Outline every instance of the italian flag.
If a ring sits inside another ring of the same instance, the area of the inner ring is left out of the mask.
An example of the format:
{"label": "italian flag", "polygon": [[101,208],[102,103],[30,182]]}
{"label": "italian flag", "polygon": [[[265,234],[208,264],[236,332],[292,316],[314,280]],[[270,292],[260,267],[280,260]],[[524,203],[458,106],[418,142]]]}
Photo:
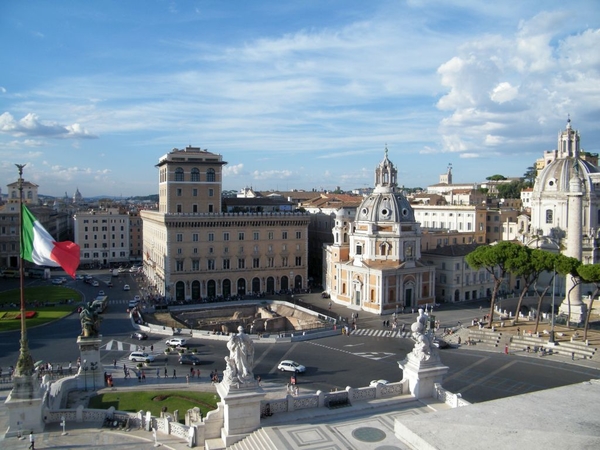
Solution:
{"label": "italian flag", "polygon": [[26,260],[42,266],[61,267],[73,278],[80,262],[80,246],[70,241],[56,242],[52,237],[32,214],[24,204],[22,206],[22,218],[23,216],[21,243],[21,257]]}

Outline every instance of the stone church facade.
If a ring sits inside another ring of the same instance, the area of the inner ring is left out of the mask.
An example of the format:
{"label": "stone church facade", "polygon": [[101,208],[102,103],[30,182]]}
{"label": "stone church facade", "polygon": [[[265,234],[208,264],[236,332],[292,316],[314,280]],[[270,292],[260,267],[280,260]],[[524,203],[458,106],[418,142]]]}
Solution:
{"label": "stone church facade", "polygon": [[384,158],[375,170],[375,188],[372,193],[364,198],[353,221],[341,213],[336,216],[333,230],[334,242],[324,248],[324,266],[326,290],[334,302],[345,305],[353,309],[366,311],[377,314],[392,314],[406,308],[415,308],[434,303],[435,287],[435,268],[421,261],[421,230],[409,201],[399,192],[397,182],[397,170],[389,158],[386,150]]}

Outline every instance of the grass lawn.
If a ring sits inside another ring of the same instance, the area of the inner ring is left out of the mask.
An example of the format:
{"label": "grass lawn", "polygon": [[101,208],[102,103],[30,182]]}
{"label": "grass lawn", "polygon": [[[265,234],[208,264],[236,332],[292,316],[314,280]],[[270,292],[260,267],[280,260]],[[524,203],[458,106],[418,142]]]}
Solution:
{"label": "grass lawn", "polygon": [[[80,293],[72,289],[60,286],[26,287],[24,292],[26,307],[26,311],[35,311],[35,317],[25,319],[28,328],[37,326],[52,321],[56,320],[69,314],[78,307],[82,300]],[[20,293],[19,289],[14,289],[8,291],[0,292],[0,331],[20,330],[20,319],[15,318],[20,309]]]}
{"label": "grass lawn", "polygon": [[218,401],[218,395],[214,393],[193,391],[175,391],[163,390],[161,391],[139,391],[106,393],[92,397],[89,402],[89,408],[100,409],[107,409],[113,406],[118,410],[130,412],[147,411],[151,411],[152,415],[159,416],[162,409],[166,406],[169,413],[179,410],[180,422],[184,423],[186,411],[194,407],[199,407],[202,413],[202,417],[205,417],[208,412],[216,409],[216,404]]}

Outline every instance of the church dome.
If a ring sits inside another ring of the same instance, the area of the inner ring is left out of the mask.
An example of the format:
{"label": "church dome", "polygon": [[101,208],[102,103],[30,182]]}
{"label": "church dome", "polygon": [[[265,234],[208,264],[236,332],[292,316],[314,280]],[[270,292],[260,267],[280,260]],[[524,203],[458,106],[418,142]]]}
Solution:
{"label": "church dome", "polygon": [[599,169],[595,166],[587,161],[572,157],[556,159],[543,169],[536,181],[533,191],[535,193],[549,192],[562,193],[567,193],[570,191],[569,186],[570,181],[574,174],[578,173],[583,180],[586,190],[590,191],[589,180],[589,175],[595,173],[600,173]]}
{"label": "church dome", "polygon": [[388,223],[415,222],[414,212],[408,200],[400,193],[396,191],[397,187],[397,171],[394,165],[388,158],[388,152],[386,147],[384,158],[375,171],[375,187],[373,193],[367,196],[362,202],[357,211],[356,220],[358,222]]}
{"label": "church dome", "polygon": [[365,198],[358,209],[357,214],[357,221],[378,222],[376,223],[387,222],[391,222],[395,223],[402,222],[415,222],[414,212],[409,202],[401,193],[389,192],[387,193],[373,193]]}

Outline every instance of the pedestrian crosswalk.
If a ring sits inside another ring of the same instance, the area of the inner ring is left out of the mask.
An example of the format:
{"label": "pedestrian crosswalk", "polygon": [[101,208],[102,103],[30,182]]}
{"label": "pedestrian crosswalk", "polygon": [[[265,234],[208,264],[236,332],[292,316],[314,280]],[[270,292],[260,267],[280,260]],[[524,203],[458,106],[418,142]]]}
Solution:
{"label": "pedestrian crosswalk", "polygon": [[405,330],[404,332],[400,331],[387,330],[381,329],[369,329],[365,328],[363,329],[351,330],[350,335],[377,337],[403,338],[410,338],[410,331]]}
{"label": "pedestrian crosswalk", "polygon": [[101,348],[101,350],[112,351],[110,350],[132,352],[140,349],[140,345],[133,343],[122,342],[117,340],[111,340],[105,344]]}

